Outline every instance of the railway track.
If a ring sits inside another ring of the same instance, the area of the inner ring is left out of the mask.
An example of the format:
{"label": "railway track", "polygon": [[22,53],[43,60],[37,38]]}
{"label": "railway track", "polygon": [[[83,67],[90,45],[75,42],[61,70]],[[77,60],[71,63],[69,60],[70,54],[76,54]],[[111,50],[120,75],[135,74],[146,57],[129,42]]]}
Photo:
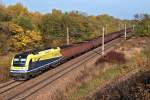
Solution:
{"label": "railway track", "polygon": [[8,82],[2,83],[0,85],[0,89],[11,84],[15,82],[16,81],[11,79],[7,81]]}
{"label": "railway track", "polygon": [[12,89],[21,84],[23,84],[23,82],[14,81],[10,82],[9,84],[7,84],[0,88],[0,94],[4,93],[10,90],[11,89]]}
{"label": "railway track", "polygon": [[[87,62],[91,59],[95,57],[95,56],[100,54],[101,50],[101,47],[99,47],[79,57],[61,65],[55,69],[49,70],[51,71],[46,72],[39,76],[28,81],[22,82],[17,82],[15,81],[9,82],[5,85],[1,86],[0,84],[0,99],[3,100],[13,99],[16,100],[25,99],[32,95],[44,87],[52,83],[58,79],[59,79],[66,74],[75,69],[79,67],[83,64]],[[117,39],[116,39],[108,43],[107,44],[105,49],[108,49],[115,45],[120,39],[121,38]]]}

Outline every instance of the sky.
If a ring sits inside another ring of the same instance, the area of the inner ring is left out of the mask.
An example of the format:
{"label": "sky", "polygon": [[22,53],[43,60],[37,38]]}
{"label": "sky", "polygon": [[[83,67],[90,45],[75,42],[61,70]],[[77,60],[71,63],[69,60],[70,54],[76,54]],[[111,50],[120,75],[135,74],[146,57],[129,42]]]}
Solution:
{"label": "sky", "polygon": [[58,9],[63,11],[63,12],[76,10],[80,11],[85,12],[89,15],[93,15],[108,14],[117,18],[124,19],[133,19],[135,14],[140,13],[146,13],[150,14],[150,0],[0,0],[3,4],[7,5],[11,5],[14,4],[18,2],[22,4],[30,10],[28,11],[38,11],[42,13],[46,13],[51,12],[52,9]]}

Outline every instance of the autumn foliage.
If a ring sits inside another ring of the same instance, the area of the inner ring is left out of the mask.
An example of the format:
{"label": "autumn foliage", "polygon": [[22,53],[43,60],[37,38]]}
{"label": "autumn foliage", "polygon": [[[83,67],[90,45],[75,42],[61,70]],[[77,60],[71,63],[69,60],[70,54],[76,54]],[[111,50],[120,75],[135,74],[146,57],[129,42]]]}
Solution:
{"label": "autumn foliage", "polygon": [[109,27],[107,31],[108,33],[116,31],[124,27],[124,22],[128,23],[129,26],[130,22],[126,20],[126,21],[118,19],[115,18],[106,14],[95,16],[90,16],[87,14],[83,12],[76,11],[66,12],[62,12],[61,10],[53,9],[51,13],[43,14],[42,14],[38,12],[29,12],[28,9],[21,4],[18,3],[18,4],[6,6],[2,5],[0,5],[0,53],[6,52],[18,52],[23,51],[27,49],[40,48],[38,47],[42,48],[46,46],[57,46],[64,45],[66,42],[66,30],[67,26],[69,29],[70,41],[71,43],[78,42],[96,37],[101,35],[102,31],[102,27],[106,25],[106,23]]}

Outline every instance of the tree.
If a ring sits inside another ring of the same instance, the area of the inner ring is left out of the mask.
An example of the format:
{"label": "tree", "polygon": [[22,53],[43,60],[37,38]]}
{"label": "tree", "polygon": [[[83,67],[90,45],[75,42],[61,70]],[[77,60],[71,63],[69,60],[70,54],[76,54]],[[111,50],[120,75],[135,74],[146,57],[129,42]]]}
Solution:
{"label": "tree", "polygon": [[17,4],[8,6],[7,8],[11,14],[13,14],[14,17],[21,16],[19,15],[23,16],[27,16],[25,17],[29,16],[29,12],[28,12],[27,8],[25,8],[22,4],[18,3]]}
{"label": "tree", "polygon": [[0,5],[0,21],[4,21],[2,22],[6,21],[10,21],[12,18],[12,16],[9,12],[5,7],[6,6]]}
{"label": "tree", "polygon": [[150,36],[150,15],[146,14],[141,14],[137,16],[141,16],[139,18],[139,20],[136,27],[136,34],[140,36]]}
{"label": "tree", "polygon": [[32,11],[30,20],[32,23],[33,29],[39,31],[40,31],[40,28],[39,27],[42,20],[43,16],[40,12],[33,12]]}
{"label": "tree", "polygon": [[30,19],[26,17],[20,16],[17,17],[17,18],[13,20],[14,22],[15,23],[20,26],[25,30],[32,30],[33,28],[33,26]]}
{"label": "tree", "polygon": [[42,38],[40,33],[35,31],[26,31],[26,32],[18,34],[15,35],[11,37],[8,41],[9,47],[11,47],[10,50],[13,51],[17,51],[21,50],[22,52],[22,50],[31,49],[35,48],[41,45],[42,43]]}
{"label": "tree", "polygon": [[[28,48],[32,49],[41,46],[39,45],[50,46],[48,45],[54,46],[58,46],[66,44],[66,30],[68,26],[69,30],[70,42],[73,43],[79,42],[97,37],[97,36],[101,36],[102,32],[102,27],[107,25],[109,26],[107,32],[110,33],[116,31],[118,31],[118,27],[121,25],[124,29],[124,23],[127,23],[129,27],[131,21],[127,20],[126,21],[118,19],[115,18],[106,14],[104,14],[96,16],[89,16],[89,15],[85,13],[80,11],[62,12],[61,10],[53,9],[51,13],[43,14],[42,14],[38,12],[29,12],[28,9],[18,2],[17,4],[8,6],[8,7],[0,5],[0,42],[1,51],[22,51]],[[150,18],[147,15],[141,18],[141,14],[139,18],[143,21],[139,24],[139,27],[144,27],[140,30],[141,32],[144,28],[145,33],[149,33],[149,28],[146,28],[150,21],[146,21]]]}

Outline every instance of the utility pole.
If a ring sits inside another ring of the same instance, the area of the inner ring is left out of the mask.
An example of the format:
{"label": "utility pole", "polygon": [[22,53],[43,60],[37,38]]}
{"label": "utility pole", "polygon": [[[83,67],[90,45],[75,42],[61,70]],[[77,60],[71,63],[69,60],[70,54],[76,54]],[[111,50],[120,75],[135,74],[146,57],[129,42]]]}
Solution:
{"label": "utility pole", "polygon": [[135,29],[135,25],[133,25],[133,32]]}
{"label": "utility pole", "polygon": [[66,42],[67,40],[67,45],[71,44],[69,42],[69,28],[67,26],[67,38]]}
{"label": "utility pole", "polygon": [[108,25],[106,23],[105,34],[107,34],[108,30]]}
{"label": "utility pole", "polygon": [[135,25],[133,25],[133,35],[135,31]]}
{"label": "utility pole", "polygon": [[104,38],[105,34],[105,27],[103,27],[103,31],[102,40],[102,55],[104,55],[104,49],[105,45],[104,40],[105,36]]}
{"label": "utility pole", "polygon": [[127,37],[127,29],[126,31],[127,28],[125,23],[125,30],[124,37],[125,41]]}

